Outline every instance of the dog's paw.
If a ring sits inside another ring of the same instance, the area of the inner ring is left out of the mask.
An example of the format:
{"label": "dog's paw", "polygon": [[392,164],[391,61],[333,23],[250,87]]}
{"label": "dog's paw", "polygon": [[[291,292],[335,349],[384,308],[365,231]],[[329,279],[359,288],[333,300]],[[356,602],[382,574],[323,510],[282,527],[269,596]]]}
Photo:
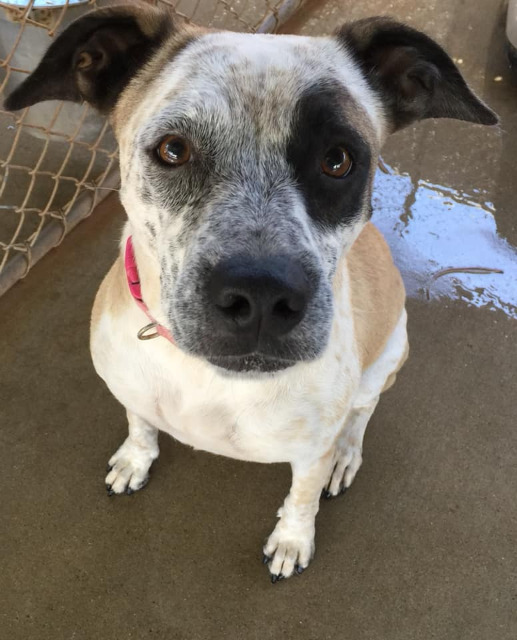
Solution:
{"label": "dog's paw", "polygon": [[351,485],[362,463],[362,452],[361,447],[352,443],[347,439],[345,439],[336,446],[333,469],[329,479],[325,486],[322,495],[328,499],[344,493]]}
{"label": "dog's paw", "polygon": [[158,457],[158,450],[153,449],[140,446],[128,437],[126,440],[111,458],[108,464],[108,473],[105,479],[106,487],[109,495],[127,493],[128,495],[142,488],[147,484],[149,477],[149,470],[153,461]]}
{"label": "dog's paw", "polygon": [[275,529],[268,539],[263,549],[263,562],[268,565],[273,583],[296,574],[301,574],[308,566],[314,554],[314,526],[301,528],[287,525],[280,519]]}

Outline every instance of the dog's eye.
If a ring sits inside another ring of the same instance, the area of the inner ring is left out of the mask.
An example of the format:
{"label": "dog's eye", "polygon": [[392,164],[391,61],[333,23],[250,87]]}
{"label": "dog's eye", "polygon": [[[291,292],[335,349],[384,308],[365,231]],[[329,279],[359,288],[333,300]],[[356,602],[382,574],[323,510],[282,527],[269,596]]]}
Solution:
{"label": "dog's eye", "polygon": [[178,167],[188,162],[191,156],[191,150],[188,141],[176,135],[169,135],[161,141],[157,148],[157,152],[160,159],[167,164],[173,167]]}
{"label": "dog's eye", "polygon": [[346,149],[341,146],[336,146],[327,151],[321,163],[321,169],[328,176],[336,178],[342,178],[348,175],[352,167],[352,158]]}

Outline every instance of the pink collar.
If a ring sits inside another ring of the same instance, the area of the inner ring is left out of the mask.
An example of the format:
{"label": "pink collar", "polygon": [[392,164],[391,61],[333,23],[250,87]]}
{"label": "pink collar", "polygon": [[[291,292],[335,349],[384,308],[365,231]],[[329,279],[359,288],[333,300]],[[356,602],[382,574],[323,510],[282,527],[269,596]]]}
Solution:
{"label": "pink collar", "polygon": [[[174,343],[174,339],[169,331],[154,319],[142,298],[139,274],[135,259],[133,245],[131,236],[129,236],[126,243],[124,263],[129,290],[136,303],[148,317],[151,322],[138,331],[137,336],[140,340],[147,340],[160,336],[164,337],[172,343]],[[148,333],[153,330],[155,332]]]}

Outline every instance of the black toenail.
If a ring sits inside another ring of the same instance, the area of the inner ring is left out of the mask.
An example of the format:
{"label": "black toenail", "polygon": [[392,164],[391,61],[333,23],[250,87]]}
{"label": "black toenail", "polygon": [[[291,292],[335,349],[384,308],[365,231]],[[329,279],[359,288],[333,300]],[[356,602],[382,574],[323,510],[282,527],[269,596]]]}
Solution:
{"label": "black toenail", "polygon": [[108,472],[108,473],[112,470],[113,466],[108,464],[106,468],[106,472]]}
{"label": "black toenail", "polygon": [[305,568],[299,565],[296,565],[295,570],[297,573],[297,574],[301,575],[304,572]]}
{"label": "black toenail", "polygon": [[271,575],[271,580],[272,584],[274,584],[279,580],[279,576],[274,574]]}
{"label": "black toenail", "polygon": [[131,487],[130,489],[129,485],[126,491],[127,495],[131,495],[135,492]]}
{"label": "black toenail", "polygon": [[268,564],[270,562],[271,558],[268,556],[264,554],[263,557],[262,561],[264,565]]}
{"label": "black toenail", "polygon": [[108,488],[107,495],[110,497],[115,494],[114,490],[110,488],[109,490]]}
{"label": "black toenail", "polygon": [[331,492],[329,491],[325,491],[324,496],[327,499],[329,499],[333,497]]}
{"label": "black toenail", "polygon": [[340,495],[344,495],[347,491],[348,489],[347,487],[343,485],[340,490]]}

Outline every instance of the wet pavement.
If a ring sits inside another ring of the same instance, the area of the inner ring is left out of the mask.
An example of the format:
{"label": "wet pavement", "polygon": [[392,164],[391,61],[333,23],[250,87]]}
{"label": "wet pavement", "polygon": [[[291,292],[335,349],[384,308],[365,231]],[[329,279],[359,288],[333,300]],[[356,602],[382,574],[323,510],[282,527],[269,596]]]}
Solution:
{"label": "wet pavement", "polygon": [[255,465],[195,452],[162,436],[160,456],[147,489],[132,496],[107,499],[103,484],[105,463],[127,433],[124,412],[95,375],[88,354],[88,316],[96,288],[114,258],[123,217],[113,198],[105,202],[90,220],[82,224],[23,281],[0,299],[1,478],[2,492],[0,599],[0,639],[21,640],[121,638],[246,639],[285,638],[347,640],[514,640],[517,636],[517,479],[516,378],[517,348],[515,248],[517,244],[517,89],[507,72],[503,48],[504,4],[489,0],[408,2],[332,2],[312,4],[289,30],[305,33],[327,33],[345,19],[388,12],[435,36],[454,55],[469,82],[501,117],[501,128],[487,128],[451,121],[428,121],[394,135],[383,152],[385,171],[378,171],[374,201],[374,219],[389,240],[411,296],[408,303],[411,355],[392,390],[384,395],[366,433],[363,467],[347,496],[323,504],[317,522],[317,556],[303,576],[272,586],[260,561],[262,541],[274,525],[274,515],[289,487],[289,469],[284,465]]}
{"label": "wet pavement", "polygon": [[402,273],[408,296],[424,300],[461,300],[469,305],[503,311],[510,317],[517,319],[517,249],[499,235],[497,228],[497,213],[486,192],[475,188],[470,194],[420,179],[414,183],[409,174],[397,172],[383,162],[375,180],[372,220],[383,233],[389,243],[397,265]]}

